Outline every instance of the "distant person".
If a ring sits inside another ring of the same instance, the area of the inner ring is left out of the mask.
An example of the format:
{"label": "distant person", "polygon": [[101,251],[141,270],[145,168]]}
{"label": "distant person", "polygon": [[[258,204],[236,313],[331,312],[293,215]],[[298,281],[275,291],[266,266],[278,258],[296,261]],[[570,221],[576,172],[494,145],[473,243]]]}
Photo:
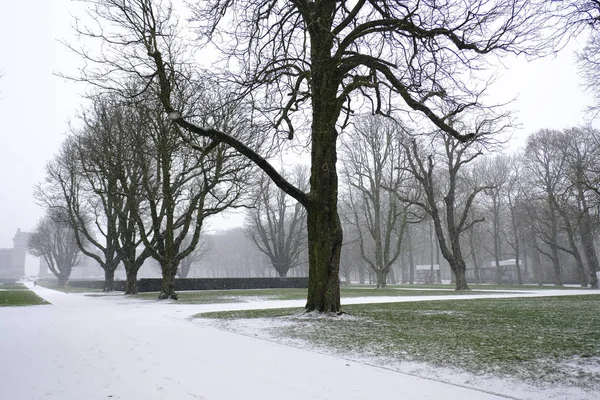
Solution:
{"label": "distant person", "polygon": [[37,285],[37,279],[35,279],[34,282],[34,287],[38,286]]}

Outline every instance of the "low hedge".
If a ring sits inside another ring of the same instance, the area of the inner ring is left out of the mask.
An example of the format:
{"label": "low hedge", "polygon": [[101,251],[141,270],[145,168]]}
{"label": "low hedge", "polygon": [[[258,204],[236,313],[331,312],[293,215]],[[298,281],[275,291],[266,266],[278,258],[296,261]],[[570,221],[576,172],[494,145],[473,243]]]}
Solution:
{"label": "low hedge", "polygon": [[[206,290],[250,289],[300,288],[308,288],[308,277],[299,277],[279,278],[275,278],[195,278],[175,279],[175,289],[179,291]],[[161,290],[162,279],[158,278],[144,278],[138,280],[137,284],[139,292],[157,292]],[[100,280],[73,280],[69,282],[69,286],[74,287],[97,289],[102,289],[104,286],[104,281]],[[115,280],[113,286],[114,291],[125,291],[125,281]]]}

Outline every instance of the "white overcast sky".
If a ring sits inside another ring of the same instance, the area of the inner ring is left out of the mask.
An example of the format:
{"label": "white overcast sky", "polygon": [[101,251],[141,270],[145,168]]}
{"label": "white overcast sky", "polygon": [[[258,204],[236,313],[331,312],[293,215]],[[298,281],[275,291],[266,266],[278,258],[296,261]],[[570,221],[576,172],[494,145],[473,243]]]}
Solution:
{"label": "white overcast sky", "polygon": [[[18,228],[27,231],[32,230],[44,211],[33,201],[32,194],[34,185],[44,179],[44,165],[56,153],[68,127],[68,122],[82,103],[78,93],[82,87],[53,76],[53,72],[69,72],[77,62],[76,57],[58,43],[57,39],[77,40],[71,29],[73,8],[82,6],[69,0],[0,0],[0,70],[3,76],[0,80],[0,139],[2,144],[0,158],[0,247],[12,247],[12,239]],[[504,60],[508,68],[497,82],[493,93],[502,101],[518,97],[517,101],[511,105],[522,127],[515,136],[520,143],[526,135],[541,128],[563,128],[587,122],[585,109],[591,100],[589,96],[582,92],[574,61],[573,49],[579,45],[575,43],[556,57],[530,62],[523,60]],[[239,223],[239,217],[220,222],[215,228]]]}

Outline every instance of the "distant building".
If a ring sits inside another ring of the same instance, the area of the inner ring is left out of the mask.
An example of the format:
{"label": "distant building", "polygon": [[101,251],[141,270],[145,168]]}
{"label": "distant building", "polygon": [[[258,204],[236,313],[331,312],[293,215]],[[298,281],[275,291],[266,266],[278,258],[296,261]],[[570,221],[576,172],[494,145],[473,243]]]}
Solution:
{"label": "distant building", "polygon": [[28,250],[28,245],[30,233],[22,232],[19,228],[13,240],[13,249],[0,249],[0,282],[7,283],[13,283],[22,278],[25,274],[25,257]]}

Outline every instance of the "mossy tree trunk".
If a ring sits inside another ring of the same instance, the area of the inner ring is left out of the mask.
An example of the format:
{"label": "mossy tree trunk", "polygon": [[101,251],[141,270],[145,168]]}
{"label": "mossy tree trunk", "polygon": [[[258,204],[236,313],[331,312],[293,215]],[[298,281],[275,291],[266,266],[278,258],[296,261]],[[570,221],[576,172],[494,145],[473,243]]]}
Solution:
{"label": "mossy tree trunk", "polygon": [[341,111],[337,96],[339,78],[335,73],[335,61],[332,56],[333,37],[330,33],[332,25],[335,6],[334,2],[324,2],[320,4],[315,3],[308,15],[307,21],[313,21],[307,26],[311,41],[311,83],[312,117],[310,189],[307,210],[307,231],[309,262],[309,283],[306,310],[327,313],[341,313],[339,278],[339,268],[343,234],[342,227],[338,213],[338,176],[336,167],[338,134],[336,124]]}
{"label": "mossy tree trunk", "polygon": [[114,283],[114,277],[115,269],[111,268],[107,268],[104,270],[105,274],[105,278],[103,291],[106,292],[111,292],[113,291]]}
{"label": "mossy tree trunk", "polygon": [[138,292],[137,281],[137,272],[138,271],[133,268],[126,268],[126,275],[125,294],[137,294]]}
{"label": "mossy tree trunk", "polygon": [[311,188],[307,210],[307,231],[309,262],[309,284],[307,302],[305,307],[307,311],[317,311],[327,313],[337,313],[341,312],[339,281],[339,266],[343,235],[342,228],[337,209],[337,202],[338,182],[336,168],[336,144],[337,132],[325,112],[328,106],[317,102],[314,109],[323,111],[314,111],[311,180]]}
{"label": "mossy tree trunk", "polygon": [[158,298],[162,300],[163,299],[170,299],[177,300],[178,297],[175,291],[175,279],[177,267],[172,262],[166,261],[168,262],[161,263],[162,277],[161,291]]}

